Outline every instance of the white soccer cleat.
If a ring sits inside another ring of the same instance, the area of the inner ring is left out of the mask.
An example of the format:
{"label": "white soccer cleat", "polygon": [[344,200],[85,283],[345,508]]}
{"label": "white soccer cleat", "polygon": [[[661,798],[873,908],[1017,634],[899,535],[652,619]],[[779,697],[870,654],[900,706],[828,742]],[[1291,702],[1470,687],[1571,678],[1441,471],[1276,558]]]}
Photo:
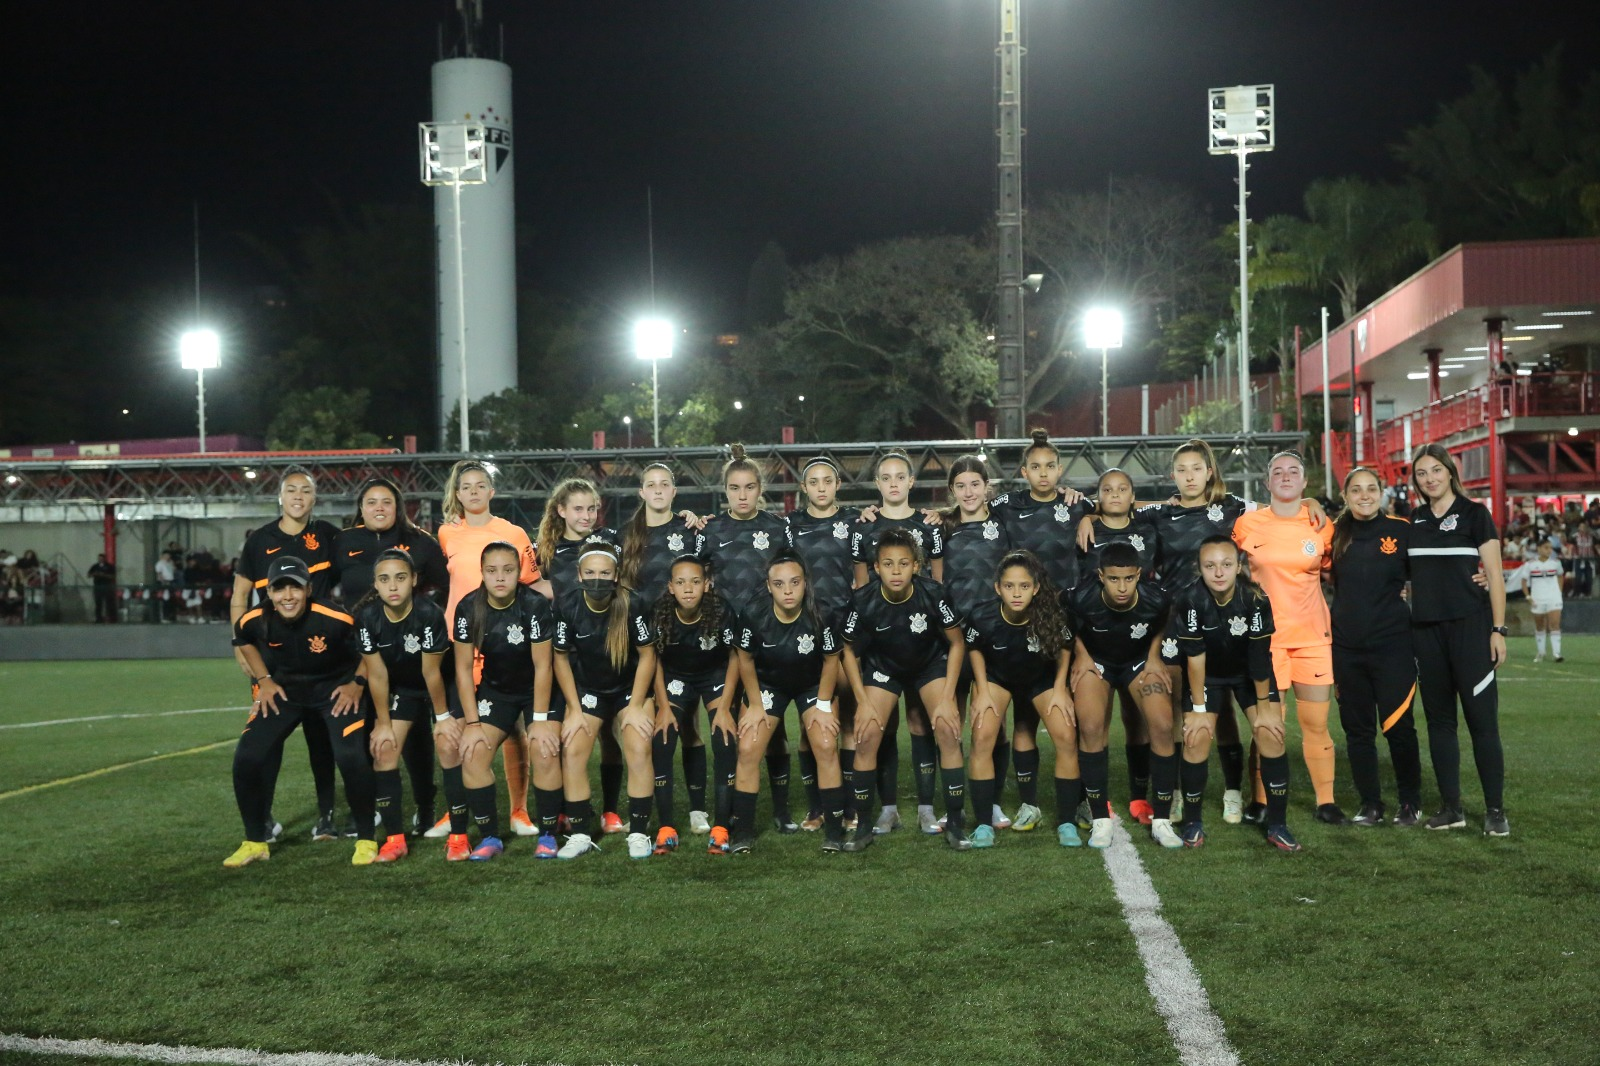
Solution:
{"label": "white soccer cleat", "polygon": [[652,856],[654,849],[653,843],[647,834],[634,832],[629,834],[626,841],[628,850],[629,858],[637,860],[647,859]]}
{"label": "white soccer cleat", "polygon": [[587,834],[572,834],[557,852],[557,858],[565,860],[575,859],[593,851],[597,853],[600,849]]}
{"label": "white soccer cleat", "polygon": [[1092,820],[1088,843],[1090,847],[1099,848],[1108,848],[1112,843],[1115,823],[1114,819],[1107,817]]}
{"label": "white soccer cleat", "polygon": [[1230,824],[1238,824],[1242,821],[1243,803],[1241,790],[1231,789],[1223,792],[1222,816],[1225,823]]}
{"label": "white soccer cleat", "polygon": [[1175,849],[1180,849],[1184,846],[1182,837],[1174,828],[1170,819],[1153,819],[1151,825],[1151,837],[1164,848]]}
{"label": "white soccer cleat", "polygon": [[1013,831],[1024,832],[1032,831],[1039,825],[1042,819],[1042,811],[1035,804],[1023,803],[1018,809],[1016,817],[1012,821],[1010,827]]}
{"label": "white soccer cleat", "polygon": [[942,832],[942,828],[932,806],[918,806],[918,819],[919,831],[925,835],[937,835]]}
{"label": "white soccer cleat", "polygon": [[426,839],[440,839],[448,837],[451,831],[450,815],[447,813],[422,834]]}
{"label": "white soccer cleat", "polygon": [[701,811],[689,811],[689,825],[691,833],[698,835],[707,835],[711,831],[711,826],[707,812]]}

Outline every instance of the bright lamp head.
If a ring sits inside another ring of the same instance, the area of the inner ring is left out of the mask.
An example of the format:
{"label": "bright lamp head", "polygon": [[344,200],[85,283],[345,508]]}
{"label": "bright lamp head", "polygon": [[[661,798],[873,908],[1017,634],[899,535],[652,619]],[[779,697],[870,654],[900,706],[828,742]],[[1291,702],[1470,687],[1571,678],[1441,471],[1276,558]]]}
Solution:
{"label": "bright lamp head", "polygon": [[664,319],[653,318],[639,321],[634,327],[634,341],[636,354],[640,359],[653,360],[670,358],[673,353],[674,331],[672,325]]}
{"label": "bright lamp head", "polygon": [[220,366],[220,338],[216,332],[208,329],[201,329],[186,332],[180,336],[179,348],[181,364],[184,369],[191,370],[215,369]]}
{"label": "bright lamp head", "polygon": [[1120,348],[1123,343],[1123,320],[1120,311],[1108,308],[1093,308],[1086,311],[1083,321],[1085,346],[1094,349]]}

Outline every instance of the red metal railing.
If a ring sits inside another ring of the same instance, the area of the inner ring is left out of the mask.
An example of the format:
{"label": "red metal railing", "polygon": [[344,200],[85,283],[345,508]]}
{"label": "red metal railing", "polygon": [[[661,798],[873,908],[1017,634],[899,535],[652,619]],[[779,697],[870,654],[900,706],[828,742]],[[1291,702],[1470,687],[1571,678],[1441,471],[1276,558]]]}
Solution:
{"label": "red metal railing", "polygon": [[1600,414],[1600,399],[1596,385],[1597,374],[1586,372],[1553,372],[1497,381],[1460,392],[1376,427],[1376,450],[1379,456],[1401,462],[1406,462],[1406,429],[1409,425],[1412,448],[1485,425],[1492,412],[1496,418],[1525,417],[1551,417]]}

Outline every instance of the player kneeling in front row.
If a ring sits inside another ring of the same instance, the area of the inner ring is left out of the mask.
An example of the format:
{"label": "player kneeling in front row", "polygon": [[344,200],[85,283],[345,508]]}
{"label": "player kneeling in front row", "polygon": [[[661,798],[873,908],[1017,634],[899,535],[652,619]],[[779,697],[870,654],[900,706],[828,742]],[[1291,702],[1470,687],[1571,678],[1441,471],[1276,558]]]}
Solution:
{"label": "player kneeling in front row", "polygon": [[961,719],[954,699],[965,650],[959,619],[938,582],[920,576],[921,556],[911,531],[891,528],[880,536],[875,547],[875,580],[854,591],[843,633],[845,671],[857,699],[856,750],[853,777],[858,826],[844,850],[861,851],[872,844],[873,835],[868,821],[879,749],[886,723],[903,693],[920,695],[934,730],[945,787],[946,824],[943,834],[948,845],[959,851],[972,847],[963,829],[965,773],[961,744]]}
{"label": "player kneeling in front row", "polygon": [[1137,706],[1147,725],[1152,750],[1151,781],[1154,794],[1151,834],[1156,842],[1167,848],[1182,848],[1183,842],[1169,820],[1177,772],[1168,664],[1178,662],[1177,640],[1163,637],[1169,608],[1165,592],[1144,579],[1139,553],[1130,543],[1108,543],[1100,554],[1096,580],[1086,580],[1064,597],[1077,645],[1070,688],[1076,705],[1083,787],[1090,805],[1092,819],[1089,846],[1105,848],[1112,843],[1113,826],[1107,795],[1108,770],[1107,725],[1111,695],[1118,691]]}
{"label": "player kneeling in front row", "polygon": [[733,798],[730,850],[734,853],[750,852],[755,834],[760,767],[773,734],[790,704],[796,705],[815,763],[824,827],[824,853],[843,850],[845,798],[839,759],[839,728],[831,702],[839,677],[839,649],[835,633],[822,619],[810,592],[805,564],[792,549],[782,549],[767,563],[767,594],[748,603],[739,628],[736,654],[746,699],[738,724],[738,757]]}
{"label": "player kneeling in front row", "polygon": [[1230,537],[1218,534],[1203,541],[1198,552],[1201,581],[1191,586],[1174,606],[1178,616],[1178,640],[1186,657],[1192,705],[1186,707],[1183,722],[1184,759],[1181,770],[1184,822],[1181,833],[1184,845],[1197,848],[1205,843],[1202,816],[1210,750],[1219,713],[1232,713],[1230,699],[1237,702],[1250,721],[1261,758],[1261,773],[1267,793],[1266,838],[1279,849],[1292,852],[1301,848],[1285,825],[1289,770],[1284,745],[1283,708],[1274,690],[1270,642],[1274,626],[1268,597],[1240,575],[1239,550]]}
{"label": "player kneeling in front row", "polygon": [[267,837],[272,790],[284,740],[298,726],[326,729],[356,823],[358,838],[352,864],[371,864],[378,854],[374,834],[374,776],[366,748],[366,721],[360,712],[361,686],[354,678],[359,664],[351,616],[313,601],[309,588],[311,580],[306,563],[296,556],[281,556],[267,569],[268,604],[245,612],[234,626],[234,645],[239,649],[256,687],[257,699],[235,751],[232,780],[247,839],[223,863],[234,868],[271,857]]}
{"label": "player kneeling in front row", "polygon": [[1073,848],[1082,844],[1074,816],[1082,794],[1075,713],[1067,682],[1074,640],[1056,591],[1039,559],[1031,551],[1013,550],[1001,558],[993,586],[995,596],[980,604],[966,619],[966,638],[974,680],[971,707],[972,749],[970,783],[978,823],[971,837],[974,848],[992,847],[996,837],[988,820],[996,793],[994,750],[1007,707],[1015,698],[1020,712],[1025,704],[1035,710],[1049,732],[1056,749],[1055,781],[1058,843]]}

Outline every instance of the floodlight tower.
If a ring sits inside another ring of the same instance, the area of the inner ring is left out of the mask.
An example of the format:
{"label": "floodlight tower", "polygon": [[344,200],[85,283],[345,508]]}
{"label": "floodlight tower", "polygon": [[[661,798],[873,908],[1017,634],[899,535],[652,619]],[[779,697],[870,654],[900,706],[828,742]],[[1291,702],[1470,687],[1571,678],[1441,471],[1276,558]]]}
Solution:
{"label": "floodlight tower", "polygon": [[1022,64],[1026,49],[1022,47],[1020,0],[1000,0],[999,42],[997,47],[998,121],[997,241],[998,245],[997,318],[995,336],[998,371],[996,413],[998,438],[1021,438],[1027,410],[1024,335],[1023,174]]}
{"label": "floodlight tower", "polygon": [[1242,428],[1245,435],[1251,432],[1249,357],[1249,308],[1246,174],[1248,153],[1273,150],[1275,142],[1274,86],[1270,84],[1209,89],[1208,94],[1209,153],[1215,155],[1236,154],[1238,165],[1239,308],[1240,318],[1239,377]]}

